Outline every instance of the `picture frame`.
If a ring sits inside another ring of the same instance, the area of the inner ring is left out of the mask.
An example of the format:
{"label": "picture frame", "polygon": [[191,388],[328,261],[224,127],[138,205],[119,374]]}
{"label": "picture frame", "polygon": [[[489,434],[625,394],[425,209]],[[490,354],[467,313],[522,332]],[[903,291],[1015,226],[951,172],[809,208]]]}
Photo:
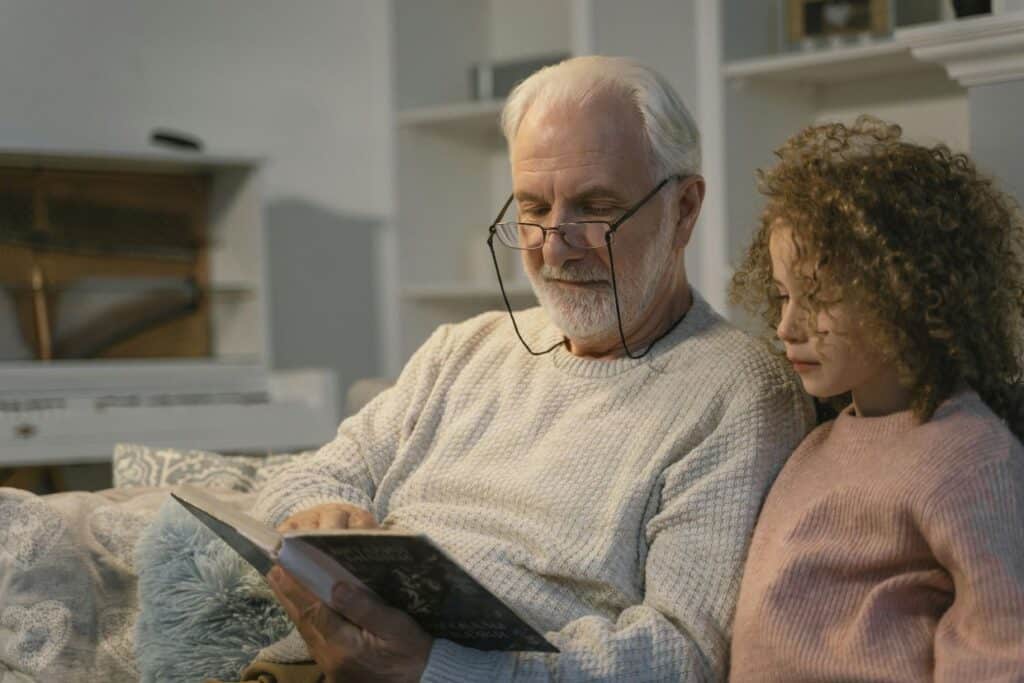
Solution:
{"label": "picture frame", "polygon": [[883,35],[891,31],[890,12],[890,0],[788,0],[787,11],[787,31],[790,42],[795,44],[824,38],[828,39],[871,34],[876,35]]}

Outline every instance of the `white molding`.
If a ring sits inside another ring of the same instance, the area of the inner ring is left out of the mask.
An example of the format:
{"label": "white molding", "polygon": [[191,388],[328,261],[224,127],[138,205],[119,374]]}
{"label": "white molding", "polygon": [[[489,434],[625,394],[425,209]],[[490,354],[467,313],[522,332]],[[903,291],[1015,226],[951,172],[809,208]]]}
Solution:
{"label": "white molding", "polygon": [[[391,210],[379,228],[376,241],[377,290],[376,305],[379,311],[378,326],[378,342],[381,355],[378,359],[377,373],[386,377],[398,377],[403,365],[401,338],[402,330],[400,288],[401,279],[400,264],[400,230],[397,218],[399,214],[398,177],[399,158],[396,126],[401,125],[401,113],[397,111],[395,45],[387,50],[388,59],[387,72],[392,91],[389,106],[394,125],[389,127],[386,138],[388,163],[387,178]],[[386,22],[392,29],[396,23],[394,3],[388,3]],[[389,31],[389,40],[394,41],[393,31]]]}
{"label": "white molding", "polygon": [[592,55],[595,51],[595,34],[593,0],[571,0],[571,30],[570,47],[573,56]]}
{"label": "white molding", "polygon": [[886,39],[864,44],[832,48],[813,49],[734,61],[723,65],[721,75],[731,80],[756,79],[766,81],[777,81],[818,85],[832,85],[901,72],[911,72],[934,68],[913,59],[907,46],[898,40]]}
{"label": "white molding", "polygon": [[945,68],[950,78],[965,87],[1024,79],[1024,10],[980,17],[897,31],[896,38],[909,46],[912,54],[918,60],[940,64]]}
{"label": "white molding", "polygon": [[697,28],[697,54],[701,56],[701,66],[698,70],[697,97],[697,115],[702,137],[703,174],[708,185],[696,241],[699,248],[699,271],[691,276],[693,282],[708,302],[723,315],[727,312],[726,285],[729,277],[728,252],[728,237],[725,200],[725,123],[723,82],[720,73],[722,62],[721,23],[721,7],[718,0],[697,0],[695,8],[695,21]]}

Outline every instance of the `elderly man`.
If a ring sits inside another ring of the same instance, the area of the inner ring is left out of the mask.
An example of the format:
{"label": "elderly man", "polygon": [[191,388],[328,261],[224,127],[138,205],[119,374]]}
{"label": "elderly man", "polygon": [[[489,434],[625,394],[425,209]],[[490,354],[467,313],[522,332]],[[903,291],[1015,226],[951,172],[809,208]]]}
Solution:
{"label": "elderly man", "polygon": [[627,60],[586,56],[535,73],[511,94],[502,117],[511,159],[515,219],[502,215],[491,228],[492,248],[513,248],[521,257],[541,306],[518,314],[492,313],[439,329],[413,356],[395,386],[341,425],[336,440],[267,487],[256,510],[285,529],[385,525],[425,532],[520,614],[545,631],[559,654],[483,652],[428,636],[409,617],[360,592],[345,596],[340,616],[315,601],[278,568],[271,573],[271,584],[328,680],[711,680],[725,677],[732,615],[748,541],[763,497],[775,475],[811,423],[809,407],[789,373],[770,351],[725,323],[687,283],[682,256],[699,213],[704,192],[696,130],[681,101],[658,74]]}

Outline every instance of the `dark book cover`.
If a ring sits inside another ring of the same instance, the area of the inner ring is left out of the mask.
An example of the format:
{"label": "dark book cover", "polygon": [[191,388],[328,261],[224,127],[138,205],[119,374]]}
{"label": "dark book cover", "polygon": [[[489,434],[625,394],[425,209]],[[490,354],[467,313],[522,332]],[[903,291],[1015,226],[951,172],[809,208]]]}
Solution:
{"label": "dark book cover", "polygon": [[265,575],[277,562],[329,606],[333,588],[339,582],[363,584],[389,605],[408,613],[428,634],[477,649],[488,650],[559,652],[542,635],[469,574],[425,535],[393,529],[345,529],[290,532],[283,535],[251,516],[217,499],[211,492],[184,485],[176,488],[172,496],[260,572]]}
{"label": "dark book cover", "polygon": [[555,647],[423,535],[328,533],[307,532],[286,537],[300,538],[320,549],[339,563],[390,605],[409,614],[431,635],[448,639],[465,646],[485,650],[520,650],[558,652]]}

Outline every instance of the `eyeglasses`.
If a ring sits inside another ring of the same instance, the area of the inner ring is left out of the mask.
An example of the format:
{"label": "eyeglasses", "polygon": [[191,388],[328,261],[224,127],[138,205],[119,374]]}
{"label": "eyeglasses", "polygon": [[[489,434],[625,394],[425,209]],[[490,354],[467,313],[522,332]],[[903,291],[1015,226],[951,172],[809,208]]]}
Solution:
{"label": "eyeglasses", "polygon": [[632,354],[626,342],[622,322],[612,248],[612,237],[621,225],[639,210],[671,180],[683,180],[682,175],[669,175],[614,222],[596,221],[584,221],[564,223],[549,228],[535,223],[519,222],[502,222],[501,220],[514,198],[510,196],[489,228],[487,243],[490,250],[502,295],[514,329],[519,340],[530,354],[537,356],[546,354],[561,346],[563,342],[556,343],[544,351],[534,351],[522,337],[505,290],[494,246],[495,236],[504,245],[517,250],[534,250],[542,248],[549,233],[557,233],[569,246],[579,249],[593,249],[603,246],[607,247],[611,281],[620,340],[627,356],[633,359],[643,358],[655,344],[674,330],[683,319],[678,320],[655,339],[640,354]]}
{"label": "eyeglasses", "polygon": [[652,190],[614,222],[591,220],[561,223],[553,227],[546,227],[532,222],[502,222],[501,220],[514,199],[514,195],[507,200],[494,223],[490,227],[490,234],[497,237],[502,244],[510,248],[520,250],[535,250],[543,247],[549,233],[557,233],[568,246],[577,249],[592,249],[606,246],[610,237],[621,225],[638,211],[671,180],[680,179],[679,175],[670,175],[664,179]]}

